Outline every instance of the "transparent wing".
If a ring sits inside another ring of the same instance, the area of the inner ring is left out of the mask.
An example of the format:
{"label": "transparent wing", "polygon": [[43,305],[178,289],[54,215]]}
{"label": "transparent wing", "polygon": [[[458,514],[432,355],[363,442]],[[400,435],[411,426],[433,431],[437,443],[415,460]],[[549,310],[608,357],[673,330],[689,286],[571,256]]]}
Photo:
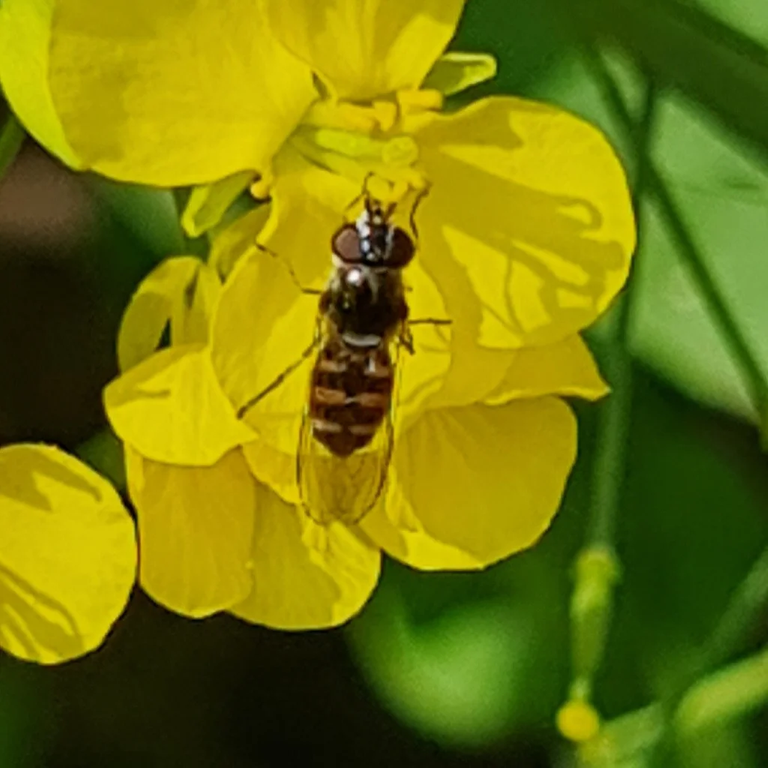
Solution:
{"label": "transparent wing", "polygon": [[312,421],[307,408],[303,414],[297,458],[297,478],[303,506],[308,515],[316,522],[324,526],[336,520],[350,525],[358,522],[376,503],[385,487],[394,441],[394,410],[397,394],[399,342],[392,342],[391,357],[395,385],[387,414],[370,443],[346,457],[336,456],[313,436]]}

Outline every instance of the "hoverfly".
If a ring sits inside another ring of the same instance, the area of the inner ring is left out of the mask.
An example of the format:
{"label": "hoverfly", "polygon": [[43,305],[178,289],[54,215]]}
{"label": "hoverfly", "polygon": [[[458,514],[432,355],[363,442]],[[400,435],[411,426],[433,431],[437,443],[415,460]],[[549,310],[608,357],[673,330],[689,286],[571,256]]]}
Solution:
{"label": "hoverfly", "polygon": [[[393,413],[398,354],[401,347],[413,352],[408,320],[409,313],[402,273],[413,257],[417,246],[409,233],[392,222],[396,203],[385,204],[371,196],[364,186],[362,214],[352,223],[344,223],[331,238],[333,272],[320,295],[316,338],[300,359],[259,394],[238,410],[239,417],[282,381],[316,350],[306,407],[302,417],[297,455],[297,481],[302,503],[310,518],[323,525],[337,520],[349,524],[359,521],[376,503],[385,485],[394,442]],[[411,212],[411,228],[415,234],[414,213],[425,192],[419,193]],[[446,324],[451,321],[430,319],[415,322]]]}

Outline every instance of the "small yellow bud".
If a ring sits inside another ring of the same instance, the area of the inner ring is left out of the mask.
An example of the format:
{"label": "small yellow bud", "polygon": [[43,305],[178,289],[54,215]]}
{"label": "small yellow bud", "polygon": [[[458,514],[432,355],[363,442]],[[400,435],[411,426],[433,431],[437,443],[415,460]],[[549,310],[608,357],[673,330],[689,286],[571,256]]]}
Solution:
{"label": "small yellow bud", "polygon": [[578,700],[571,700],[561,707],[556,716],[557,728],[564,737],[576,743],[581,743],[591,740],[598,734],[600,727],[600,719],[596,710],[586,701]]}

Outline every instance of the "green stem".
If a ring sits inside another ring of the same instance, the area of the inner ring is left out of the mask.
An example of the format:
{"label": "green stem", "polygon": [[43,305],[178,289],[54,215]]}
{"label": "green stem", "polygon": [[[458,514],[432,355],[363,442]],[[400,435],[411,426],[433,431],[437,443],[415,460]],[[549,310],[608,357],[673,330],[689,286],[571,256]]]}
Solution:
{"label": "green stem", "polygon": [[[593,478],[594,492],[586,542],[576,559],[576,582],[571,601],[573,678],[570,693],[570,701],[588,701],[591,697],[592,680],[602,660],[610,624],[614,590],[619,568],[614,550],[615,528],[625,474],[632,398],[632,368],[627,343],[632,313],[632,293],[631,286],[619,300],[603,367],[614,391],[604,407],[598,433]],[[633,202],[638,218],[638,232],[642,232],[641,203],[647,179],[646,167],[656,103],[656,89],[649,81],[642,117],[634,133],[637,159],[637,172],[633,187]]]}
{"label": "green stem", "polygon": [[14,161],[22,145],[26,135],[24,130],[15,116],[11,113],[0,131],[0,178],[1,180]]}
{"label": "green stem", "polygon": [[[626,466],[626,450],[631,412],[632,390],[632,366],[627,344],[634,301],[634,292],[629,288],[619,300],[603,368],[612,387],[612,394],[604,409],[598,438],[594,470],[595,488],[589,538],[590,544],[611,547],[615,537],[615,523]],[[640,123],[632,128],[635,144],[637,170],[633,188],[633,206],[636,212],[639,250],[642,227],[641,197],[648,184],[650,130],[655,114],[656,90],[651,82],[646,90],[644,106]],[[632,273],[628,280],[631,287]]]}
{"label": "green stem", "polygon": [[[768,381],[746,339],[729,309],[726,299],[718,286],[708,265],[702,257],[691,233],[687,226],[663,176],[649,159],[647,170],[649,187],[657,201],[662,215],[677,247],[678,252],[695,283],[747,386],[764,436],[768,425]],[[589,51],[587,57],[597,83],[609,103],[620,120],[625,131],[632,136],[634,124],[630,112],[618,87],[604,63],[596,53]]]}

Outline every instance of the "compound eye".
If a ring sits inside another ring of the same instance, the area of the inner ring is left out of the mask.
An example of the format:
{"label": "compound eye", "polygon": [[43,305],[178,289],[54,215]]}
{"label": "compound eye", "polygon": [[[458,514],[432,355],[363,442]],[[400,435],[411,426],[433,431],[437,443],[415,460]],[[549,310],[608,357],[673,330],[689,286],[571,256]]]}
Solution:
{"label": "compound eye", "polygon": [[359,233],[354,225],[347,224],[340,228],[335,234],[332,240],[332,251],[340,260],[346,263],[359,263],[361,260],[361,241]]}
{"label": "compound eye", "polygon": [[404,268],[412,259],[415,252],[415,245],[413,240],[407,232],[398,227],[393,230],[391,245],[386,265],[395,268]]}

